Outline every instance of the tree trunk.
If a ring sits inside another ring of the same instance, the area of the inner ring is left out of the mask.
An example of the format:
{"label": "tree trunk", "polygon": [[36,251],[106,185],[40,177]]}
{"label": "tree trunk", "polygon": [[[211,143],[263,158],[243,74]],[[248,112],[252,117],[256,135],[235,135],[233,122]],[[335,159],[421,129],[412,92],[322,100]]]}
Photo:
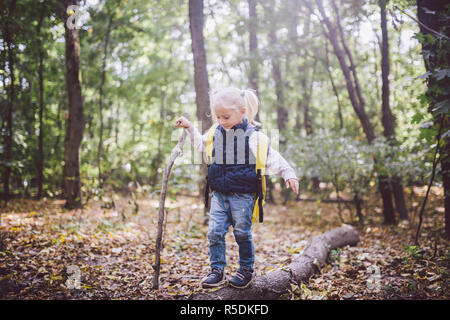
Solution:
{"label": "tree trunk", "polygon": [[4,39],[6,43],[8,60],[8,64],[10,79],[6,118],[6,124],[7,128],[5,157],[5,167],[3,179],[5,206],[9,200],[9,183],[11,171],[12,154],[13,132],[13,113],[15,94],[14,60],[14,49],[13,40],[10,28],[11,18],[15,9],[16,1],[12,0],[10,4],[8,14],[4,27]]}
{"label": "tree trunk", "polygon": [[333,91],[336,97],[338,109],[339,125],[340,130],[344,129],[344,125],[342,111],[342,105],[340,100],[338,91],[334,81],[334,79],[331,72],[331,66],[329,60],[329,54],[328,43],[326,43],[325,48],[325,59],[327,71],[329,76]]}
{"label": "tree trunk", "polygon": [[41,11],[39,21],[37,27],[37,32],[39,56],[39,65],[38,69],[39,81],[39,128],[38,145],[37,166],[37,170],[38,178],[37,176],[38,191],[37,198],[41,199],[43,192],[43,176],[44,158],[43,141],[44,137],[43,130],[44,96],[43,69],[43,65],[44,53],[43,46],[41,38],[41,29],[46,10],[46,2],[44,1],[41,7]]}
{"label": "tree trunk", "polygon": [[312,121],[310,114],[310,108],[309,106],[311,101],[312,93],[312,89],[315,70],[317,60],[315,60],[313,66],[309,89],[305,78],[302,79],[302,85],[305,92],[304,95],[304,101],[303,105],[304,113],[304,124],[307,136],[308,135],[312,135],[314,132]]}
{"label": "tree trunk", "polygon": [[[277,100],[277,124],[280,131],[285,129],[288,118],[288,113],[284,105],[283,85],[281,71],[278,57],[272,55],[271,59],[272,65],[272,72],[275,83],[275,88]],[[269,34],[269,42],[271,47],[276,47],[278,42],[274,27],[271,27]],[[281,144],[286,142],[284,141],[280,141]]]}
{"label": "tree trunk", "polygon": [[[259,63],[258,46],[257,37],[258,23],[258,19],[256,9],[256,0],[248,0],[249,12],[249,54],[250,58],[249,67],[250,68],[249,77],[250,88],[254,90],[257,96],[259,96],[258,75],[259,72],[258,67]],[[260,120],[258,112],[255,118],[256,122]]]}
{"label": "tree trunk", "polygon": [[[450,57],[448,43],[450,36],[450,31],[448,27],[450,11],[444,7],[448,4],[444,1],[417,0],[418,15],[420,32],[425,35],[433,35],[434,41],[422,45],[423,56],[426,69],[428,72],[432,73],[439,69],[446,69],[450,68]],[[433,120],[435,125],[442,124],[441,130],[444,134],[450,130],[450,121],[449,114],[450,94],[448,90],[450,87],[450,77],[445,77],[438,79],[433,76],[428,76],[427,81],[428,89],[426,94],[431,100],[428,111],[433,114]],[[445,222],[445,236],[450,240],[450,135],[442,137],[443,143],[440,148],[440,159],[444,192]],[[444,108],[446,100],[447,108]],[[438,107],[438,103],[443,107]],[[439,37],[436,33],[440,33]],[[437,40],[438,36],[441,40]],[[445,39],[441,38],[448,37]]]}
{"label": "tree trunk", "polygon": [[[298,76],[300,79],[301,88],[297,91],[302,93],[300,97],[297,98],[297,107],[299,115],[303,110],[304,127],[307,136],[314,134],[314,129],[312,123],[310,108],[315,73],[316,69],[317,61],[313,54],[308,54],[308,50],[305,45],[302,50],[298,40],[299,37],[297,31],[297,27],[298,15],[294,15],[293,23],[290,26],[291,40],[294,44],[295,48],[296,60],[297,62],[301,56],[303,64],[298,64]],[[307,40],[310,35],[310,22],[311,15],[309,12],[305,19],[302,38]],[[313,190],[317,191],[319,190],[320,180],[316,177],[311,177]],[[312,67],[308,66],[308,56],[312,56],[314,61]],[[296,9],[296,4],[294,1],[292,11]],[[301,125],[297,124],[297,128],[301,128]],[[311,73],[308,72],[309,69]]]}
{"label": "tree trunk", "polygon": [[257,96],[259,92],[258,87],[258,53],[257,30],[257,24],[258,20],[257,19],[256,4],[255,0],[248,0],[249,12],[249,42],[250,64],[249,62],[250,70],[250,75],[249,79],[250,87],[256,92]]}
{"label": "tree trunk", "polygon": [[[279,58],[273,54],[271,55],[272,73],[275,84],[275,90],[277,101],[277,125],[279,130],[281,131],[285,129],[288,118],[288,112],[285,107],[284,104],[283,84],[280,65]],[[263,6],[265,14],[265,20],[269,19],[272,24],[268,35],[268,39],[269,45],[273,48],[277,48],[278,44],[278,40],[276,34],[276,24],[272,16],[273,14],[273,8],[268,5],[267,3],[261,2]],[[286,141],[280,139],[280,144],[285,144]]]}
{"label": "tree trunk", "polygon": [[[395,118],[391,111],[389,99],[390,95],[389,82],[390,65],[389,58],[389,48],[386,13],[386,5],[389,0],[380,0],[379,3],[380,7],[382,39],[381,46],[381,60],[382,82],[382,123],[384,130],[384,134],[390,145],[396,144],[395,133]],[[396,208],[400,215],[400,219],[405,220],[409,219],[405,201],[403,187],[400,178],[395,176],[391,181],[391,185],[394,197]]]}
{"label": "tree trunk", "polygon": [[[80,56],[80,51],[78,33],[77,29],[69,29],[66,23],[68,16],[64,21],[65,32],[66,66],[66,81],[69,105],[68,110],[68,116],[66,130],[64,158],[64,190],[66,202],[65,207],[71,209],[82,207],[81,178],[80,180],[80,161],[81,143],[83,135],[84,125],[83,106],[83,102],[79,76]],[[65,0],[65,7],[72,5],[79,5],[79,0]]]}
{"label": "tree trunk", "polygon": [[[346,57],[351,60],[351,52],[348,50],[344,51],[338,41],[338,35],[336,32],[336,28],[327,17],[321,0],[315,0],[320,12],[322,18],[328,31],[324,30],[325,35],[331,43],[344,75],[347,89],[351,103],[361,123],[364,132],[369,143],[370,143],[374,140],[375,136],[373,128],[365,111],[364,107],[363,99],[360,98],[362,94],[357,92],[359,87],[357,80],[353,75],[356,74],[356,70],[352,70],[353,63],[347,64]],[[345,39],[341,38],[341,43],[345,43]]]}
{"label": "tree trunk", "polygon": [[[441,165],[444,193],[445,220],[445,237],[450,240],[450,155],[450,138],[447,136],[445,139],[444,146],[441,150]],[[444,129],[447,133],[450,129],[450,119],[447,115],[443,124]]]}
{"label": "tree trunk", "polygon": [[[299,36],[297,32],[299,17],[303,15],[296,0],[286,1],[286,12],[293,12],[288,30],[290,43],[293,43],[295,51],[295,59],[293,59],[297,65],[297,76],[298,82],[293,85],[298,93],[296,98],[297,110],[295,124],[295,129],[299,134],[304,126],[307,137],[314,132],[309,108],[312,95],[312,91],[317,60],[314,58],[312,69],[309,63],[308,57],[314,55],[308,53],[306,46],[303,46],[303,51],[299,41]],[[306,16],[303,28],[303,33],[301,37],[303,41],[307,40],[310,34],[310,11]],[[316,177],[311,177],[312,183],[314,191],[319,191],[320,180]],[[284,198],[284,202],[288,200],[289,194],[284,188],[282,194]],[[288,56],[286,59],[286,73],[289,69]],[[303,125],[301,122],[301,114],[303,114]],[[298,63],[300,56],[303,63]],[[311,73],[308,72],[309,69]]]}
{"label": "tree trunk", "polygon": [[158,142],[157,153],[155,157],[152,162],[152,168],[154,172],[153,176],[151,179],[151,185],[156,186],[158,182],[158,175],[159,177],[158,168],[162,161],[162,144],[163,128],[162,124],[164,123],[165,115],[165,106],[166,92],[162,89],[160,96],[160,108],[159,112],[161,127],[159,131],[158,129]]}
{"label": "tree trunk", "polygon": [[[347,89],[352,106],[360,121],[367,140],[370,145],[375,138],[375,135],[373,127],[365,111],[365,104],[359,84],[351,53],[346,44],[340,23],[340,20],[334,0],[332,3],[336,12],[337,29],[331,22],[326,14],[322,4],[322,0],[314,0],[317,6],[324,24],[323,31],[325,35],[331,43],[345,78]],[[388,177],[379,174],[378,179],[378,184],[383,203],[384,224],[395,224],[395,219]],[[340,32],[341,42],[340,46],[336,29]],[[347,64],[346,57],[349,61],[350,66]],[[375,163],[380,161],[378,159],[374,159]],[[307,6],[312,10],[311,6]]]}
{"label": "tree trunk", "polygon": [[[212,124],[212,120],[211,116],[208,117],[210,110],[209,85],[207,69],[206,51],[205,51],[203,31],[204,19],[203,9],[204,7],[203,0],[189,0],[189,12],[190,28],[192,43],[192,48],[194,63],[194,82],[195,86],[197,111],[196,112],[197,118],[200,122],[200,132],[203,134]],[[206,185],[203,179],[201,179],[199,185],[199,200],[203,197]],[[206,178],[207,172],[207,165],[202,161],[200,168],[200,175]],[[206,215],[207,209],[205,206],[204,211],[205,217]]]}
{"label": "tree trunk", "polygon": [[[221,66],[220,71],[224,73],[228,79],[229,83],[231,84],[234,82],[229,71],[227,64],[225,60],[225,51],[223,47],[223,43],[221,41],[217,41],[217,50],[219,54],[221,63]],[[220,36],[219,28],[214,28],[214,35],[217,39],[221,39],[221,34]],[[211,18],[215,21],[217,21],[216,20],[213,9],[211,9],[209,13]]]}
{"label": "tree trunk", "polygon": [[[275,85],[275,90],[277,101],[276,100],[277,110],[277,122],[278,130],[282,131],[286,128],[286,124],[288,120],[288,112],[285,106],[283,88],[284,86],[281,73],[280,63],[278,57],[272,54],[271,58],[272,70],[272,74],[274,79]],[[276,34],[276,27],[277,26],[273,25],[269,32],[268,38],[269,44],[272,48],[276,48],[278,45],[278,40]],[[282,187],[282,193],[284,200],[283,202],[287,202],[285,184],[283,179],[279,177],[280,184]],[[271,17],[270,11],[273,9],[268,7],[262,3],[267,17]],[[285,145],[287,141],[284,138],[280,137],[279,145]],[[273,184],[271,180],[272,179],[268,179],[269,183],[268,186],[269,190],[272,190]],[[270,202],[275,203],[274,198],[272,194],[270,194]]]}
{"label": "tree trunk", "polygon": [[[355,65],[353,61],[352,55],[346,43],[345,39],[345,35],[343,31],[342,24],[341,25],[339,10],[336,4],[335,0],[332,0],[331,2],[334,11],[336,15],[336,21],[342,45],[347,56],[349,61],[351,74],[353,77],[353,81],[359,103],[360,109],[365,113],[365,99],[363,98],[362,91],[360,87],[358,79]],[[367,124],[370,126],[370,123]]]}
{"label": "tree trunk", "polygon": [[381,52],[381,60],[382,82],[382,122],[384,129],[384,136],[389,140],[395,137],[394,130],[395,132],[395,118],[392,113],[390,108],[389,97],[390,96],[389,81],[390,66],[389,57],[389,47],[387,26],[386,9],[386,4],[388,0],[379,0],[380,11],[381,15],[381,29],[382,33]]}
{"label": "tree trunk", "polygon": [[[255,91],[256,95],[259,96],[259,86],[258,82],[259,78],[259,68],[258,68],[260,61],[258,50],[257,31],[258,33],[258,18],[256,8],[256,0],[248,0],[249,12],[249,55],[250,59],[249,64],[249,80],[250,88]],[[274,199],[273,192],[274,186],[270,178],[266,179],[267,186],[266,201],[269,203],[274,203]],[[255,116],[255,120],[259,122],[261,109]]]}
{"label": "tree trunk", "polygon": [[[312,135],[314,131],[312,124],[312,120],[310,114],[310,110],[309,106],[311,101],[312,95],[312,91],[315,73],[317,63],[317,59],[314,58],[312,70],[310,76],[306,71],[306,63],[308,55],[306,47],[305,49],[304,47],[302,60],[306,62],[304,66],[299,66],[299,75],[301,78],[301,82],[303,94],[303,99],[300,99],[298,103],[304,111],[304,124],[306,132],[306,135]],[[308,15],[305,22],[304,29],[304,36],[309,38],[310,28],[310,15]],[[295,46],[296,44],[296,51],[297,57],[300,57],[300,47],[296,36]],[[295,26],[294,34],[297,35],[297,27]],[[309,85],[307,80],[309,77]],[[314,57],[314,53],[312,56]]]}
{"label": "tree trunk", "polygon": [[310,276],[317,272],[327,259],[329,251],[341,247],[348,245],[356,245],[359,241],[359,236],[357,230],[350,226],[342,226],[344,227],[334,229],[317,236],[313,237],[305,251],[289,265],[270,272],[263,276],[257,277],[249,287],[244,289],[238,289],[231,287],[227,287],[211,292],[193,294],[189,298],[193,300],[270,300],[278,299],[282,294],[287,293],[290,288],[291,282],[298,283],[303,282],[307,282]]}
{"label": "tree trunk", "polygon": [[391,185],[393,194],[396,208],[399,213],[400,219],[403,220],[408,220],[409,218],[406,202],[404,194],[404,189],[399,177],[395,176],[392,178]]}
{"label": "tree trunk", "polygon": [[103,117],[103,108],[104,88],[106,77],[106,63],[108,51],[108,47],[110,38],[111,28],[113,20],[115,13],[113,12],[110,16],[108,22],[103,51],[103,54],[101,70],[101,80],[99,88],[99,107],[99,140],[97,150],[97,160],[98,172],[99,188],[103,188],[103,177],[101,167],[101,162],[103,146],[103,132],[104,128]]}
{"label": "tree trunk", "polygon": [[362,205],[362,200],[359,196],[355,196],[354,198],[354,202],[356,207],[357,217],[358,215],[358,220],[361,226],[364,222],[362,211],[362,208],[361,203]]}
{"label": "tree trunk", "polygon": [[203,0],[189,0],[189,9],[190,27],[192,42],[192,48],[194,60],[194,80],[196,95],[196,100],[197,110],[196,114],[199,121],[201,121],[201,126],[200,130],[203,134],[212,124],[212,119],[208,115],[210,111],[209,86],[207,67],[206,53],[204,44],[203,27],[204,23],[203,8]]}

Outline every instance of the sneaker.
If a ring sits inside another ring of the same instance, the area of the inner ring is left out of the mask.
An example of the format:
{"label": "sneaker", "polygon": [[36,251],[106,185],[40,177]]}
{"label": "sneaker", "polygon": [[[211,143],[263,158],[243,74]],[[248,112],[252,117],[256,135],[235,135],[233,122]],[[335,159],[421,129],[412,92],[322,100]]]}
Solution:
{"label": "sneaker", "polygon": [[231,278],[229,282],[232,287],[239,288],[247,288],[251,283],[255,277],[256,272],[252,269],[239,269],[239,270],[236,275]]}
{"label": "sneaker", "polygon": [[227,279],[223,270],[218,268],[212,268],[212,270],[202,281],[202,287],[206,288],[210,288],[217,287],[227,282]]}

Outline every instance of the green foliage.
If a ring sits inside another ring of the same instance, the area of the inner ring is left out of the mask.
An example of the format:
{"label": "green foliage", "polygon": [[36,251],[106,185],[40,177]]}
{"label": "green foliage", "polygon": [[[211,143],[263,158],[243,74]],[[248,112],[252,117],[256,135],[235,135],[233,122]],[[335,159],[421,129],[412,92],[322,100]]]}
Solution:
{"label": "green foliage", "polygon": [[[389,148],[383,140],[370,147],[360,140],[361,126],[351,107],[338,61],[329,46],[329,71],[325,64],[325,40],[320,22],[312,18],[309,22],[309,33],[304,32],[309,11],[291,1],[257,3],[259,51],[250,56],[247,46],[249,21],[247,2],[235,0],[229,2],[205,1],[205,20],[204,31],[211,91],[224,86],[248,87],[248,66],[252,63],[258,65],[259,95],[261,104],[259,117],[265,128],[275,127],[279,102],[274,89],[272,58],[278,58],[283,82],[283,103],[289,114],[286,135],[289,147],[284,156],[295,164],[299,174],[307,178],[318,177],[339,191],[349,188],[353,195],[363,196],[376,182],[373,155],[377,154],[385,160],[376,169],[399,175],[406,181],[421,180],[430,169],[416,159],[422,156],[429,160],[429,146],[433,145],[436,127],[423,107],[434,101],[432,96],[423,92],[427,80],[447,81],[450,69],[445,66],[426,74],[415,41],[405,41],[405,36],[417,30],[416,26],[398,16],[390,0],[392,24],[388,27],[391,44],[391,105],[397,120],[396,138],[403,143]],[[100,0],[86,3],[81,9],[80,49],[80,75],[84,105],[85,127],[81,150],[81,168],[82,188],[85,199],[103,198],[106,194],[105,186],[113,190],[139,189],[150,193],[159,191],[167,158],[175,144],[173,120],[184,112],[189,112],[194,119],[196,107],[187,1]],[[36,71],[39,64],[39,38],[44,52],[44,192],[52,197],[62,194],[67,106],[63,9],[59,1],[48,1],[40,34],[36,29],[42,2],[28,0],[18,2],[11,24],[15,48],[16,74],[13,133],[12,184],[16,192],[34,193],[36,189],[39,121],[38,116],[39,94],[39,78]],[[379,32],[379,7],[376,1],[364,2],[342,1],[339,8],[347,42],[354,58],[368,113],[378,135],[382,132],[379,119],[380,99],[379,51],[375,33]],[[171,192],[196,189],[203,180],[197,164],[193,165],[191,152],[186,150],[185,155],[175,163],[170,179]],[[0,138],[3,142],[6,138],[4,115],[8,85],[7,51],[2,46],[0,57],[0,100],[2,123]],[[303,107],[308,102],[315,136],[305,138]],[[336,97],[331,87],[328,70],[336,84],[342,111],[344,128],[340,133]],[[418,33],[414,38],[423,43],[445,45],[442,40]],[[103,83],[102,151],[98,154],[100,138],[100,87]],[[434,112],[443,112],[449,109],[447,99],[433,104]],[[275,28],[278,44],[268,45],[267,36]],[[5,171],[4,146],[0,147],[0,175]],[[395,3],[404,10],[416,5],[412,1],[403,0]],[[375,32],[362,44],[360,34],[371,29]],[[449,93],[440,85],[435,92]],[[424,50],[423,54],[431,58],[434,52]],[[311,84],[311,101],[305,100]],[[103,63],[105,63],[105,79],[102,83]],[[9,13],[2,10],[2,21]]]}
{"label": "green foliage", "polygon": [[426,91],[418,97],[424,105],[428,105],[428,110],[433,117],[432,122],[426,122],[421,127],[421,135],[431,143],[435,141],[439,128],[438,124],[440,116],[450,115],[450,43],[449,39],[450,6],[447,5],[445,10],[441,12],[433,12],[424,7],[424,11],[438,21],[443,27],[439,30],[435,30],[425,34],[419,32],[415,34],[415,38],[419,41],[422,46],[422,55],[428,70],[420,78],[424,80],[428,86]]}
{"label": "green foliage", "polygon": [[[333,187],[333,191],[339,191],[348,190],[352,195],[361,198],[376,186],[377,182],[376,175],[385,175],[390,179],[394,177],[400,177],[403,183],[409,184],[419,182],[424,175],[429,174],[430,169],[427,163],[422,160],[429,155],[430,151],[427,145],[406,140],[403,144],[392,145],[383,137],[376,138],[369,146],[365,141],[350,138],[343,135],[324,131],[319,132],[306,138],[292,136],[288,139],[293,142],[286,150],[289,159],[292,159],[298,169],[297,174],[308,181],[317,176],[321,182],[330,183]],[[376,166],[374,162],[375,158],[380,159]]]}
{"label": "green foliage", "polygon": [[341,248],[337,248],[337,249],[330,250],[329,252],[327,261],[330,263],[339,262],[340,260]]}
{"label": "green foliage", "polygon": [[103,219],[103,220],[99,222],[97,226],[97,230],[104,233],[107,233],[112,230],[119,230],[123,228],[123,225],[120,223],[114,222],[107,219]]}
{"label": "green foliage", "polygon": [[419,259],[422,255],[420,250],[418,246],[412,245],[410,245],[406,243],[404,243],[403,246],[404,251],[406,252],[408,258],[409,257],[415,259]]}

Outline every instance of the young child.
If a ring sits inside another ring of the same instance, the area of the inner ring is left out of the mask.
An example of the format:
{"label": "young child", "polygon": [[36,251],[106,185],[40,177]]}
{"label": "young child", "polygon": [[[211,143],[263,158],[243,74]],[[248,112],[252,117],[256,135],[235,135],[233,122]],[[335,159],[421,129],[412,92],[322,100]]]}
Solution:
{"label": "young child", "polygon": [[[208,184],[212,191],[208,236],[209,242],[211,271],[202,281],[202,286],[207,288],[220,286],[227,281],[224,271],[226,264],[226,252],[225,236],[231,224],[234,236],[239,248],[239,271],[229,281],[230,285],[237,288],[247,288],[255,277],[254,266],[254,246],[251,232],[252,220],[252,214],[256,190],[256,179],[255,160],[257,153],[257,135],[262,133],[257,131],[254,119],[258,111],[258,97],[250,90],[242,90],[235,88],[225,88],[216,93],[212,98],[211,111],[214,120],[219,124],[215,131],[213,143],[213,158],[208,170]],[[280,154],[275,150],[269,148],[266,164],[267,169],[279,174],[284,178],[286,186],[298,194],[298,180],[294,171]],[[187,128],[190,135],[191,142],[197,150],[205,151],[206,147],[207,134],[202,136],[185,117],[180,117],[174,126]],[[249,134],[233,134],[240,129]]]}

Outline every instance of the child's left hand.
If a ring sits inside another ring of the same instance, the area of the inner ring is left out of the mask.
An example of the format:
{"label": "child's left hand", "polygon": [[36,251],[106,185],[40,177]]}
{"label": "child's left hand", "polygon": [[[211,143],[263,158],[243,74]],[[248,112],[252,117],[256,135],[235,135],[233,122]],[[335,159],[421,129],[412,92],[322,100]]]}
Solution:
{"label": "child's left hand", "polygon": [[298,195],[299,191],[299,183],[297,179],[288,179],[286,182],[286,186],[287,188],[291,188],[293,192],[297,195]]}

